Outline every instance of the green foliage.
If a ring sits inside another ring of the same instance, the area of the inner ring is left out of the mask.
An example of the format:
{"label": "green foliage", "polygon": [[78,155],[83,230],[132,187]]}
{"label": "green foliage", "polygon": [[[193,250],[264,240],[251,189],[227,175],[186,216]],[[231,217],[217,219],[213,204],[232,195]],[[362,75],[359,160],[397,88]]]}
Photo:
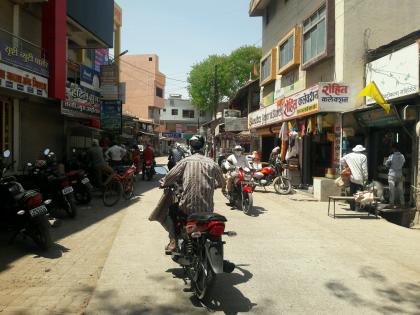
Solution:
{"label": "green foliage", "polygon": [[[219,103],[232,97],[240,87],[244,85],[249,79],[251,74],[253,79],[255,78],[253,71],[254,65],[258,65],[261,58],[261,49],[254,46],[244,46],[232,51],[229,56],[223,55],[211,55],[202,61],[193,65],[188,78],[188,90],[193,104],[197,105],[201,109],[208,109],[212,110],[214,105]],[[217,84],[218,100],[215,99],[215,67],[217,65]]]}

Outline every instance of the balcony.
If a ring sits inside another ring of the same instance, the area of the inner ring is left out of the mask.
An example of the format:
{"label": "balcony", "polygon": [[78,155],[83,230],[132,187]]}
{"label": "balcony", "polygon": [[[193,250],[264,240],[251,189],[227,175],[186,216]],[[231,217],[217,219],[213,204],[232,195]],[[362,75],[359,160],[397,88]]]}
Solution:
{"label": "balcony", "polygon": [[253,17],[258,16],[263,16],[265,8],[266,8],[270,1],[271,0],[251,0],[249,6],[249,16]]}
{"label": "balcony", "polygon": [[45,51],[39,46],[27,40],[17,36],[1,28],[0,29],[0,62],[19,68],[26,71],[40,75],[45,77],[49,77],[49,65]]}

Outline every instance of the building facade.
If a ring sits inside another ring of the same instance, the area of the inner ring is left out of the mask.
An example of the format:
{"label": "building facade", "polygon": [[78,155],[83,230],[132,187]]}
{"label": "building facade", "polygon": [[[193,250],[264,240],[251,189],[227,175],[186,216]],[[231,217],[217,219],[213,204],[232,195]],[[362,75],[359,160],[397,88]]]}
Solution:
{"label": "building facade", "polygon": [[159,67],[159,57],[154,54],[147,54],[145,55],[126,55],[122,57],[120,61],[121,77],[121,81],[126,82],[126,101],[123,108],[127,111],[142,119],[149,119],[158,125],[160,121],[160,111],[165,105],[164,96],[166,79],[165,75],[160,72]]}
{"label": "building facade", "polygon": [[[249,10],[249,15],[262,17],[262,58],[260,66],[261,109],[249,114],[249,127],[261,136],[261,149],[266,160],[273,147],[278,145],[282,146],[281,159],[286,159],[288,152],[292,151],[294,155],[287,160],[299,166],[300,171],[295,182],[306,186],[314,184],[314,178],[332,176],[338,173],[340,166],[340,158],[347,148],[343,148],[343,129],[358,118],[353,115],[342,115],[346,112],[353,112],[365,104],[365,100],[356,96],[367,83],[366,72],[367,57],[369,52],[411,33],[419,29],[417,21],[420,17],[420,3],[414,0],[405,2],[403,6],[396,2],[391,2],[384,6],[382,1],[374,0],[354,2],[347,0],[305,0],[301,1],[281,0],[251,0]],[[366,137],[354,137],[350,142],[350,146],[357,143],[370,145]],[[294,136],[293,145],[298,147],[291,150],[290,134]]]}

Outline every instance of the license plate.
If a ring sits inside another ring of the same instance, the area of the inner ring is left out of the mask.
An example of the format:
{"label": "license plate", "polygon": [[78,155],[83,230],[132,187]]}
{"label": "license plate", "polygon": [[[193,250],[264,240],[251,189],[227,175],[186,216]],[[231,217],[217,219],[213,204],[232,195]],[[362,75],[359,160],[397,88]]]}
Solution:
{"label": "license plate", "polygon": [[65,187],[62,191],[63,195],[67,195],[73,192],[73,190],[74,192],[73,187],[69,186],[67,187]]}
{"label": "license plate", "polygon": [[87,178],[83,178],[85,179],[82,179],[81,183],[84,184],[86,184],[90,182],[91,181]]}
{"label": "license plate", "polygon": [[29,210],[31,217],[35,217],[49,213],[48,212],[47,206],[43,205],[36,208]]}

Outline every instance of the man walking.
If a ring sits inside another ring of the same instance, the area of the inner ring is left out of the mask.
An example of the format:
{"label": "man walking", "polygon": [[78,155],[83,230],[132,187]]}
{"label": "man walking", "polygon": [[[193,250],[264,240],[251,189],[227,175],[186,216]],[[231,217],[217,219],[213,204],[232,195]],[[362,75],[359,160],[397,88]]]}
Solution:
{"label": "man walking", "polygon": [[[355,194],[358,190],[363,190],[363,186],[364,182],[368,179],[367,157],[364,153],[366,149],[361,145],[356,145],[352,150],[353,152],[346,155],[341,159],[342,164],[345,162],[349,168],[351,172],[350,179],[350,191],[351,195]],[[355,210],[355,200],[350,201],[350,206],[351,210]]]}
{"label": "man walking", "polygon": [[388,178],[389,188],[390,194],[390,198],[389,202],[391,206],[396,207],[395,202],[395,195],[397,191],[400,202],[401,207],[405,207],[404,193],[404,189],[403,185],[404,183],[402,171],[403,166],[405,162],[405,158],[403,154],[399,152],[397,145],[393,145],[391,149],[393,153],[390,155],[385,163],[385,166],[389,167]]}

